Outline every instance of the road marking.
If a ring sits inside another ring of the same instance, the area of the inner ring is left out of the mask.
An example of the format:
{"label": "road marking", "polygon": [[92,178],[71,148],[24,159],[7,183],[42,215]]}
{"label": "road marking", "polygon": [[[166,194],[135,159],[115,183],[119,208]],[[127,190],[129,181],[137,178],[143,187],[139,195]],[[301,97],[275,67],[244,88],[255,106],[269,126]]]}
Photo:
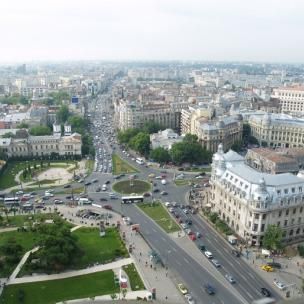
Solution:
{"label": "road marking", "polygon": [[228,249],[224,248],[223,248],[226,253],[229,253]]}
{"label": "road marking", "polygon": [[236,263],[240,265],[241,265],[239,261],[237,260],[236,259]]}
{"label": "road marking", "polygon": [[152,230],[156,233],[157,232],[155,228],[152,228]]}
{"label": "road marking", "polygon": [[163,237],[161,237],[162,240],[166,242],[166,239]]}
{"label": "road marking", "polygon": [[255,298],[247,291],[245,291],[248,296],[252,299]]}
{"label": "road marking", "polygon": [[182,264],[177,260],[175,260],[178,265],[182,266]]}
{"label": "road marking", "polygon": [[242,280],[246,281],[246,279],[241,273],[240,276],[244,279]]}
{"label": "road marking", "polygon": [[183,258],[186,263],[189,263],[189,261],[185,258]]}
{"label": "road marking", "polygon": [[219,299],[222,304],[225,304],[223,300],[220,298]]}
{"label": "road marking", "polygon": [[256,278],[250,273],[247,273],[250,275],[248,276],[252,276],[250,277],[254,279]]}
{"label": "road marking", "polygon": [[175,247],[172,247],[172,249],[174,252],[178,252],[177,251]]}

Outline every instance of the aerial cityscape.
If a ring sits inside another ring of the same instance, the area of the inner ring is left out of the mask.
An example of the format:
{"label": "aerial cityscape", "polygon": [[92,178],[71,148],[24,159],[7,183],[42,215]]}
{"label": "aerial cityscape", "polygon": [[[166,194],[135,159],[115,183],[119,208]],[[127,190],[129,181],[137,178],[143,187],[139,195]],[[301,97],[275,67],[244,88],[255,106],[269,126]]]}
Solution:
{"label": "aerial cityscape", "polygon": [[110,2],[93,0],[87,2],[48,0],[40,7],[34,0],[24,1],[12,0],[1,5],[0,26],[4,43],[0,50],[0,304],[164,303],[173,304],[304,304],[304,44],[299,39],[304,23],[302,16],[304,4],[297,0],[286,3],[269,0],[257,0],[253,7],[241,0],[226,1],[114,0]]}

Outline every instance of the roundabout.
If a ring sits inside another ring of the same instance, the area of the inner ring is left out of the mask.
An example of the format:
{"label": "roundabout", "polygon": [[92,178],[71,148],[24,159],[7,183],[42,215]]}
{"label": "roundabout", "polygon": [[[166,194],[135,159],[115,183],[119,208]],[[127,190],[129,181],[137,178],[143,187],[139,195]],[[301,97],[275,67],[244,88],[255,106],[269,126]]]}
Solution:
{"label": "roundabout", "polygon": [[114,191],[121,194],[130,194],[134,193],[138,194],[142,194],[151,190],[151,186],[149,182],[135,179],[136,180],[127,180],[116,182],[112,187],[113,191]]}

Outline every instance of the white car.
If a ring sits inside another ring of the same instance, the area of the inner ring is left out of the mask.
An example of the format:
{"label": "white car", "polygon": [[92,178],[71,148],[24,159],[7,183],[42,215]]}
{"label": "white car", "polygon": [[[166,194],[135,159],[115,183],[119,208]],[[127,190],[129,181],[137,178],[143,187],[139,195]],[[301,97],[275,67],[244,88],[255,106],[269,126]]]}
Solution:
{"label": "white car", "polygon": [[213,257],[212,253],[210,251],[206,251],[204,252],[205,256],[209,259],[212,259]]}
{"label": "white car", "polygon": [[165,202],[165,206],[167,207],[171,207],[171,203],[169,202]]}
{"label": "white car", "polygon": [[187,301],[188,304],[195,304],[195,301],[191,294],[186,294],[185,297]]}
{"label": "white car", "polygon": [[280,290],[282,290],[286,288],[286,284],[282,282],[275,280],[274,283]]}

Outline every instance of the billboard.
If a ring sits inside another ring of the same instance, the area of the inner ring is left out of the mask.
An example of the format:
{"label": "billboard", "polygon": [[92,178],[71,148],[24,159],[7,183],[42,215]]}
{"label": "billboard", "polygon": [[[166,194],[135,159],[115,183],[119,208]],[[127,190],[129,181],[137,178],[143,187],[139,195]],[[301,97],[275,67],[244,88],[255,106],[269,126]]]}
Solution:
{"label": "billboard", "polygon": [[72,103],[74,104],[78,104],[79,100],[80,99],[76,96],[73,96],[71,100]]}

